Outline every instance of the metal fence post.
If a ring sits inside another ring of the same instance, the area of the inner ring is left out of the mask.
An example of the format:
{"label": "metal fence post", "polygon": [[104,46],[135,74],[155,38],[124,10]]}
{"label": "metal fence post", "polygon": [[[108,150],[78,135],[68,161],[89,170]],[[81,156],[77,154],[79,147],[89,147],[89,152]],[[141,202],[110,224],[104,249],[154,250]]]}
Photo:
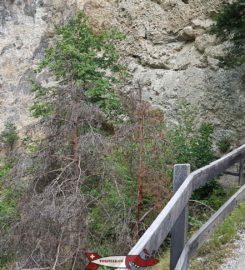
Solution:
{"label": "metal fence post", "polygon": [[245,168],[244,162],[245,160],[241,159],[243,160],[240,160],[239,169],[239,185],[241,186],[245,184],[244,167]]}
{"label": "metal fence post", "polygon": [[[170,270],[174,270],[178,261],[179,258],[185,245],[187,237],[188,221],[188,205],[187,205],[177,220],[171,231],[171,237],[170,258]],[[190,164],[177,164],[174,166],[173,183],[173,192],[175,193],[179,188],[190,173]]]}

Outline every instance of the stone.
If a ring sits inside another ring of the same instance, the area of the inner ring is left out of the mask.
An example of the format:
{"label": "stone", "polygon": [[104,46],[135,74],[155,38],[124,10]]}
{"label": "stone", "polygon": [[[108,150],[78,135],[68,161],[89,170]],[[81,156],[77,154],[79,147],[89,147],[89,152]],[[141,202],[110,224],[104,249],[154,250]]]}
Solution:
{"label": "stone", "polygon": [[219,68],[219,62],[221,62],[217,59],[213,58],[209,56],[208,55],[207,60],[208,64],[210,67],[211,68],[214,70],[218,70]]}
{"label": "stone", "polygon": [[[144,98],[161,109],[164,113],[167,127],[177,122],[176,111],[181,100],[185,99],[192,104],[197,107],[199,120],[214,122],[217,139],[224,130],[243,140],[245,129],[245,102],[244,79],[242,71],[238,68],[234,70],[225,70],[219,67],[218,58],[224,54],[224,48],[229,45],[221,42],[207,32],[213,22],[210,14],[217,13],[224,0],[189,0],[187,4],[179,0],[136,0],[132,1],[100,0],[29,0],[24,3],[16,1],[10,5],[0,6],[1,19],[0,52],[4,52],[0,58],[0,112],[1,116],[0,131],[4,128],[4,122],[8,119],[16,119],[16,123],[19,128],[24,128],[35,120],[30,117],[29,108],[33,101],[33,95],[30,91],[30,85],[26,83],[28,71],[32,70],[43,56],[44,50],[53,39],[55,26],[67,21],[80,10],[84,10],[96,32],[105,28],[109,29],[115,27],[125,34],[125,39],[117,45],[122,55],[121,62],[129,67],[130,82],[121,89],[127,94],[137,92],[139,81],[142,86]],[[46,71],[38,77],[49,85],[53,83],[48,79],[50,75]],[[22,10],[28,1],[29,9]]]}
{"label": "stone", "polygon": [[23,44],[23,42],[20,38],[19,36],[15,38],[17,39],[16,40],[14,44],[16,48],[17,50],[18,48],[18,50],[22,48]]}
{"label": "stone", "polygon": [[213,58],[219,58],[224,56],[225,54],[225,50],[224,52],[225,46],[224,44],[219,44],[219,45],[207,47],[204,52],[205,52],[205,56],[206,55]]}
{"label": "stone", "polygon": [[194,28],[200,28],[209,29],[213,24],[213,20],[209,19],[204,19],[206,18],[200,19],[202,18],[198,18],[196,19],[195,19],[191,21]]}
{"label": "stone", "polygon": [[186,27],[180,32],[179,37],[180,40],[190,41],[194,41],[196,36],[194,29],[193,30],[192,26],[188,26]]}
{"label": "stone", "polygon": [[198,36],[195,40],[195,45],[198,51],[201,51],[199,52],[203,53],[207,47],[211,46],[216,44],[216,37],[214,35],[204,34],[200,36]]}

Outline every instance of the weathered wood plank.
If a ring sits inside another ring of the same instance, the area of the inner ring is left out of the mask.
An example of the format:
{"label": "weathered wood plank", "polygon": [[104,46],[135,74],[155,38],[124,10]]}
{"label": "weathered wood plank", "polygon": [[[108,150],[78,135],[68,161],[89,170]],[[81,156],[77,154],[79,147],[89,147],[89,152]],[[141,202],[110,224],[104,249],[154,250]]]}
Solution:
{"label": "weathered wood plank", "polygon": [[189,259],[190,258],[189,253],[189,243],[188,241],[184,249],[183,250],[181,255],[174,270],[186,270],[188,269]]}
{"label": "weathered wood plank", "polygon": [[[170,270],[174,270],[174,269],[183,250],[187,240],[188,220],[188,206],[186,206],[177,220],[171,231],[171,237],[170,258]],[[179,188],[185,180],[190,173],[190,164],[177,164],[174,166],[173,185],[173,192],[176,193]]]}
{"label": "weathered wood plank", "polygon": [[236,177],[240,175],[239,173],[229,172],[231,171],[225,171],[223,174],[229,175],[236,176]]}
{"label": "weathered wood plank", "polygon": [[205,223],[197,233],[193,235],[193,236],[190,240],[190,255],[194,255],[193,254],[196,250],[200,248],[200,247],[208,237],[212,234],[215,229],[232,211],[239,203],[245,199],[245,185],[239,189],[219,210]]}
{"label": "weathered wood plank", "polygon": [[186,264],[189,260],[192,255],[198,250],[214,231],[219,224],[223,222],[226,217],[230,214],[235,207],[236,206],[245,199],[245,185],[244,185],[210,218],[191,238],[187,243],[184,249],[176,266],[175,270],[185,270]]}
{"label": "weathered wood plank", "polygon": [[134,255],[141,254],[144,248],[148,249],[149,251],[158,250],[158,249],[172,228],[178,218],[187,204],[190,197],[193,191],[206,183],[214,177],[220,174],[232,165],[240,160],[245,157],[245,143],[244,145],[229,153],[221,158],[202,168],[195,171],[189,175],[181,186],[168,203],[144,234],[139,240],[129,253],[129,254]]}
{"label": "weathered wood plank", "polygon": [[137,255],[141,253],[145,247],[148,251],[158,250],[163,241],[166,237],[179,216],[179,215],[183,210],[187,203],[192,191],[190,179],[186,179],[180,188],[165,207],[140,239],[136,244],[129,254],[132,255]]}
{"label": "weathered wood plank", "polygon": [[241,186],[245,184],[244,167],[245,168],[244,162],[243,158],[240,162],[239,167],[239,185],[241,185]]}

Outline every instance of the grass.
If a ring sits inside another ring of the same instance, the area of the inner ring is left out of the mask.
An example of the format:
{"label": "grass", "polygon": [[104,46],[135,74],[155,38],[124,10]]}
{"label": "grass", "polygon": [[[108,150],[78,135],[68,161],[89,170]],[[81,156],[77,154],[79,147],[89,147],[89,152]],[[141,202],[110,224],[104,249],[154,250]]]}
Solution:
{"label": "grass", "polygon": [[[14,189],[9,186],[4,185],[4,177],[8,174],[12,167],[12,163],[7,159],[1,159],[0,162],[0,229],[3,234],[3,232],[7,233],[9,227],[14,218],[17,216],[17,201],[18,195]],[[4,270],[5,269],[10,269],[6,266],[11,262],[12,256],[12,255],[5,252],[1,251],[0,256],[0,269]]]}
{"label": "grass", "polygon": [[237,231],[245,229],[245,202],[242,202],[231,214],[215,231],[211,238],[208,240],[198,252],[196,256],[192,258],[190,265],[190,269],[195,270],[205,270],[203,269],[217,270],[227,256],[227,254],[231,253],[234,246],[234,241],[237,236]]}
{"label": "grass", "polygon": [[[200,249],[195,256],[191,259],[190,264],[190,270],[207,270],[205,269],[213,270],[217,270],[224,261],[227,255],[231,254],[234,247],[234,240],[238,237],[236,233],[240,230],[245,230],[245,202],[243,202],[238,206],[236,207],[229,217],[227,217],[223,223],[219,225],[211,237]],[[170,253],[169,249],[162,254],[161,254],[159,259],[160,261],[157,265],[151,268],[153,270],[169,270],[169,263]]]}
{"label": "grass", "polygon": [[156,270],[169,270],[170,262],[170,251],[168,248],[166,251],[161,254],[160,258],[157,259],[159,259],[159,263],[149,269]]}

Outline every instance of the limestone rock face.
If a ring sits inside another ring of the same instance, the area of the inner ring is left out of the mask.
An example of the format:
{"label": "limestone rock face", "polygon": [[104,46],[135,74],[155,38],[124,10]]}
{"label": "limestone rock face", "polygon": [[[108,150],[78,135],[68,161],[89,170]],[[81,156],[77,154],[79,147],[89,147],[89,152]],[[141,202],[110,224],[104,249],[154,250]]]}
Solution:
{"label": "limestone rock face", "polygon": [[30,79],[34,76],[33,69],[43,53],[43,51],[54,34],[54,26],[63,22],[73,15],[78,9],[82,9],[84,4],[83,0],[72,0],[68,1],[58,0],[17,0],[13,1],[7,0],[0,0],[0,113],[1,117],[0,124],[0,130],[4,129],[4,122],[13,121],[20,130],[35,120],[30,117],[29,109],[32,103],[33,96],[31,92],[31,88]]}
{"label": "limestone rock face", "polygon": [[160,0],[156,1],[144,0],[134,0],[132,5],[132,1],[120,1],[117,8],[117,16],[120,27],[127,35],[127,40],[120,46],[126,57],[125,62],[129,65],[133,80],[126,88],[127,92],[137,91],[138,85],[142,86],[144,98],[151,101],[155,105],[159,105],[164,111],[168,125],[175,122],[179,102],[184,99],[197,107],[200,119],[214,123],[217,138],[228,135],[233,136],[241,142],[244,142],[245,122],[245,109],[243,105],[245,100],[244,82],[242,69],[226,70],[218,67],[219,57],[224,55],[224,49],[229,44],[223,43],[207,32],[213,23],[212,16],[217,13],[225,1],[217,0],[210,0],[206,1],[196,0],[183,1],[179,0]]}
{"label": "limestone rock face", "polygon": [[0,98],[1,104],[0,111],[1,115],[0,130],[5,120],[12,119],[22,128],[32,120],[29,116],[28,107],[32,101],[32,96],[27,78],[32,76],[32,69],[42,55],[43,49],[52,39],[54,32],[54,25],[65,21],[77,11],[83,8],[95,30],[113,27],[115,26],[125,33],[126,39],[120,43],[119,48],[124,56],[122,60],[128,67],[131,74],[131,80],[123,89],[126,93],[137,92],[139,84],[143,90],[143,97],[163,109],[168,124],[175,122],[178,104],[182,98],[197,106],[200,118],[214,123],[217,137],[231,133],[242,142],[245,129],[245,101],[244,78],[241,70],[226,70],[219,67],[218,57],[223,55],[226,45],[207,32],[213,22],[212,17],[226,1],[222,0],[98,0],[38,0],[14,1],[0,0],[0,13],[2,24],[0,40]]}

